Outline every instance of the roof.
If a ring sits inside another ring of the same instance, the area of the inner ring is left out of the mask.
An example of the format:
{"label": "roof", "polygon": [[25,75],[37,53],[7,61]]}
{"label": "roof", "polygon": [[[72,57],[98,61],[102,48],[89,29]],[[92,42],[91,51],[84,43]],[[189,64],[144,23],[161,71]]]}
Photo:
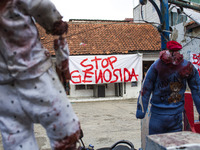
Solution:
{"label": "roof", "polygon": [[[116,21],[111,22],[95,21],[85,21],[79,20],[81,21],[72,21],[68,22],[69,27],[68,34],[63,36],[67,38],[70,51],[70,55],[89,55],[118,54],[124,54],[133,53],[139,51],[159,51],[161,46],[161,40],[160,35],[156,28],[149,24],[143,23],[118,22]],[[54,37],[46,34],[44,30],[38,25],[41,40],[45,48],[51,51],[52,54],[54,54],[53,45],[53,40],[58,37]]]}
{"label": "roof", "polygon": [[200,27],[200,24],[199,24],[194,21],[192,21],[190,22],[185,25],[186,29],[186,30],[190,30],[195,28]]}

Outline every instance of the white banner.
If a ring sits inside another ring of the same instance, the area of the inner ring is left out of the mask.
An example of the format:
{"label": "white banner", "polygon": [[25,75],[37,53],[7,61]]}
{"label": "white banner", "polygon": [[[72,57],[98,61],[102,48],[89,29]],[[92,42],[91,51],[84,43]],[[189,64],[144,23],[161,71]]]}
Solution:
{"label": "white banner", "polygon": [[133,54],[131,55],[100,55],[78,56],[70,56],[69,61],[70,59],[69,65],[70,63],[71,83],[74,84],[98,84],[107,83],[124,82],[141,81],[142,79],[142,55],[140,54]]}
{"label": "white banner", "polygon": [[190,60],[197,70],[198,70],[200,76],[200,53],[191,53],[190,58]]}

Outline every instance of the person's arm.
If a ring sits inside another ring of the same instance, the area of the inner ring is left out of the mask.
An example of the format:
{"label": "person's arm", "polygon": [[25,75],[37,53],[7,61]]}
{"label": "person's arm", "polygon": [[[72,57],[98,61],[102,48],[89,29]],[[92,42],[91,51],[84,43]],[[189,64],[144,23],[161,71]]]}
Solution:
{"label": "person's arm", "polygon": [[143,82],[142,88],[140,92],[139,99],[138,97],[137,105],[136,118],[143,119],[145,116],[147,109],[150,97],[152,92],[154,88],[154,84],[157,77],[157,72],[155,68],[154,64],[153,64],[148,71],[145,78]]}
{"label": "person's arm", "polygon": [[59,71],[60,75],[61,76],[59,76],[62,81],[63,79],[63,82],[67,82],[64,80],[70,80],[71,78],[69,67],[69,50],[67,42],[65,38],[60,37],[59,39],[55,39],[54,42],[54,47],[56,55],[56,64],[57,74]]}
{"label": "person's arm", "polygon": [[[65,74],[65,72],[69,71],[69,66],[68,62],[69,58],[69,51],[66,39],[61,36],[65,33],[67,33],[68,27],[67,23],[63,21],[62,22],[62,17],[54,5],[50,0],[23,0],[24,4],[26,4],[28,8],[26,8],[27,10],[28,15],[29,15],[34,18],[36,22],[40,24],[47,32],[52,34],[53,35],[58,35],[61,37],[60,38],[54,41],[54,46],[56,54],[57,65],[60,70]],[[81,127],[76,131],[73,132],[75,133],[68,136],[67,136],[63,139],[59,140],[55,148],[56,149],[76,149],[76,144],[79,140],[80,132]],[[66,76],[68,75],[66,72]]]}
{"label": "person's arm", "polygon": [[28,13],[34,18],[36,22],[42,26],[46,31],[48,33],[50,33],[54,35],[61,35],[67,32],[68,26],[66,22],[62,21],[62,17],[60,13],[58,11],[53,3],[49,0],[28,0],[30,1],[28,5]]}
{"label": "person's arm", "polygon": [[196,68],[192,65],[193,73],[192,71],[192,76],[188,78],[188,85],[191,91],[192,97],[195,104],[197,110],[200,115],[200,81],[199,74]]}
{"label": "person's arm", "polygon": [[66,76],[66,79],[70,79],[69,64],[69,50],[67,42],[65,38],[61,38],[63,34],[67,34],[68,29],[68,25],[67,22],[63,21],[62,22],[62,17],[58,11],[53,3],[49,0],[30,0],[28,12],[35,20],[38,23],[45,29],[47,33],[49,33],[53,35],[58,35],[61,37],[60,38],[55,40],[54,43],[54,47],[56,55],[56,59],[57,69],[59,69],[60,72]]}

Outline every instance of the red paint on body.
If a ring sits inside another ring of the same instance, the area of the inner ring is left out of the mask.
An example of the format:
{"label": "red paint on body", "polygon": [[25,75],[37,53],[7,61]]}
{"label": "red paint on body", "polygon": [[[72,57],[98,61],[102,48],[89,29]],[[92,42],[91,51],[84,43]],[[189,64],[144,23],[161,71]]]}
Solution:
{"label": "red paint on body", "polygon": [[76,150],[80,149],[76,147],[76,143],[77,143],[80,137],[80,130],[77,131],[77,132],[69,136],[64,137],[63,139],[58,141],[55,145],[55,150]]}
{"label": "red paint on body", "polygon": [[10,0],[1,0],[0,5],[0,11],[4,9],[6,5]]}
{"label": "red paint on body", "polygon": [[60,21],[56,21],[53,26],[53,29],[52,34],[55,35],[61,35],[68,32],[68,26],[67,22],[65,22],[61,20]]}
{"label": "red paint on body", "polygon": [[184,66],[182,70],[181,68],[181,72],[180,70],[179,74],[181,77],[182,78],[188,78],[192,75],[193,71],[193,65],[189,62],[185,67]]}

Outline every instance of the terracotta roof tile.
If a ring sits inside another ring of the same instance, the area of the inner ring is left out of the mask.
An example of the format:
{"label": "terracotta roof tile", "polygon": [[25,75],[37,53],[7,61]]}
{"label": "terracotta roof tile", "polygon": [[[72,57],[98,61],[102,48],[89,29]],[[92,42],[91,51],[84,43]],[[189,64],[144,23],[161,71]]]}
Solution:
{"label": "terracotta roof tile", "polygon": [[[156,51],[160,50],[161,44],[161,40],[160,35],[156,28],[151,25],[142,23],[138,24],[137,23],[117,22],[96,22],[93,21],[89,22],[68,22],[69,26],[69,30],[67,35],[64,35],[67,39],[69,46],[71,56],[72,55],[76,55],[99,54],[123,54],[131,53],[138,50],[147,51]],[[41,40],[45,48],[47,48],[54,55],[53,44],[53,40],[58,37],[54,37],[46,34],[44,30],[39,25],[38,27],[39,31]]]}
{"label": "terracotta roof tile", "polygon": [[190,21],[190,22],[185,25],[185,26],[189,26],[190,25],[195,24],[195,21]]}

